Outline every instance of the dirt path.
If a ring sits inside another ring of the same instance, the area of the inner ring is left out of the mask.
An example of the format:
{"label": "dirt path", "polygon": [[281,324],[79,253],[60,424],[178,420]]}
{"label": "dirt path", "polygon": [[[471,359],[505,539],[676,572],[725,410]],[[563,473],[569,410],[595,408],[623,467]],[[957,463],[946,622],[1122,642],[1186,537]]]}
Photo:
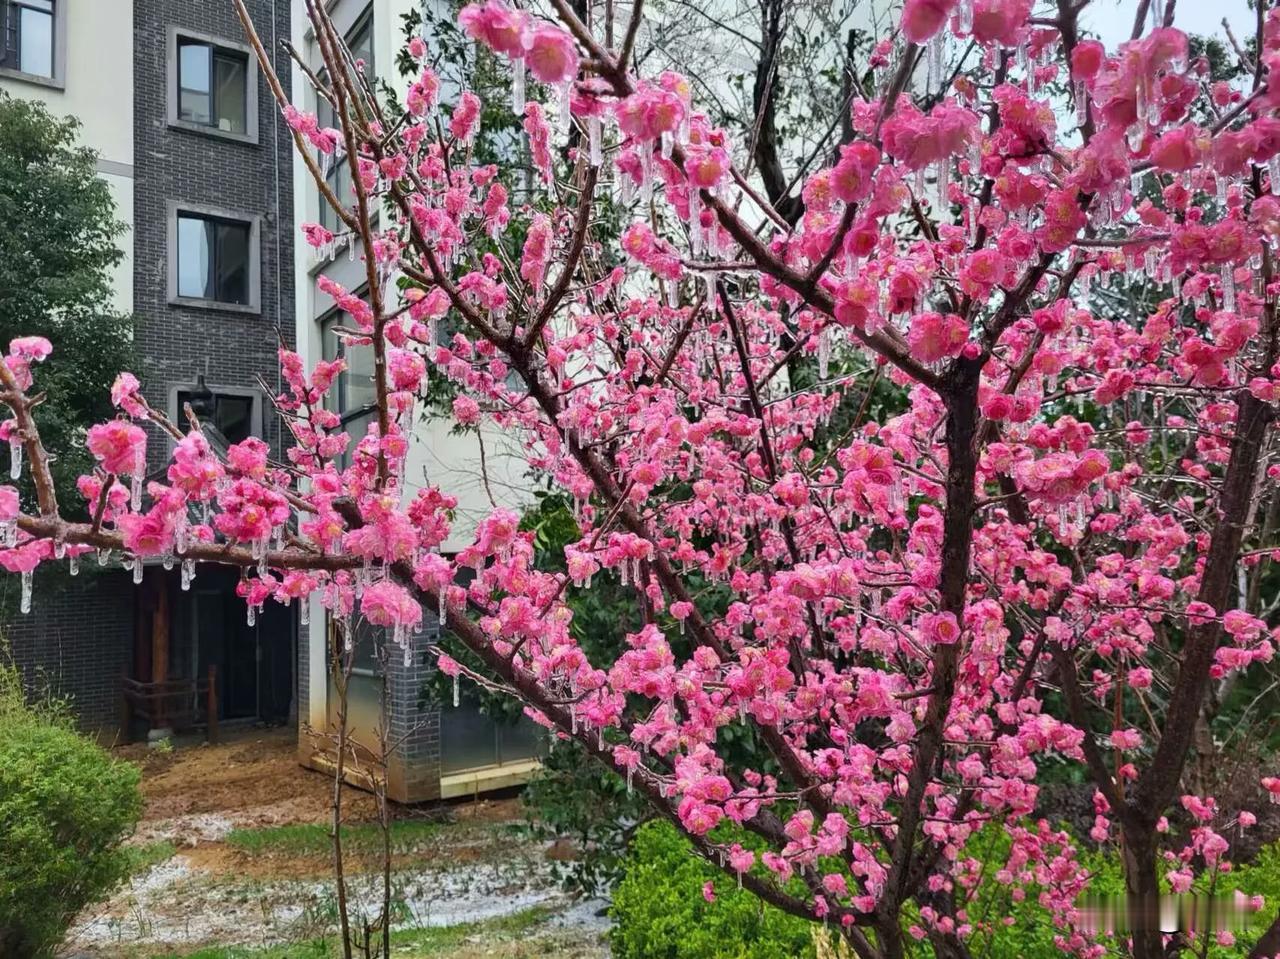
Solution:
{"label": "dirt path", "polygon": [[[134,745],[117,752],[142,766],[144,811],[135,844],[167,840],[180,847],[222,839],[230,829],[305,823],[319,823],[327,821],[332,783],[326,776],[300,767],[296,758],[296,737],[291,729],[262,730],[219,745],[198,744],[161,752]],[[352,790],[347,801],[353,822],[369,818],[375,809],[371,797]]]}
{"label": "dirt path", "polygon": [[[147,956],[164,952],[184,952],[202,945],[261,945],[302,941],[329,932],[337,918],[329,858],[320,827],[303,831],[302,841],[249,843],[239,830],[255,831],[247,839],[280,836],[271,827],[326,824],[332,781],[297,764],[292,733],[272,730],[217,746],[193,746],[162,753],[132,748],[125,754],[143,767],[144,817],[132,844],[157,848],[157,843],[172,842],[177,854],[138,874],[109,901],[85,912],[72,930],[63,957]],[[411,840],[397,843],[392,886],[397,926],[448,926],[513,914],[536,905],[551,910],[558,950],[544,954],[590,958],[608,955],[600,941],[608,922],[597,915],[602,903],[573,903],[556,888],[545,847],[520,835],[518,801],[509,799],[404,812],[441,821],[438,827],[415,822]],[[373,917],[380,911],[381,890],[376,880],[377,858],[352,852],[352,896],[357,911]],[[346,803],[352,824],[372,818],[372,798],[351,790]]]}

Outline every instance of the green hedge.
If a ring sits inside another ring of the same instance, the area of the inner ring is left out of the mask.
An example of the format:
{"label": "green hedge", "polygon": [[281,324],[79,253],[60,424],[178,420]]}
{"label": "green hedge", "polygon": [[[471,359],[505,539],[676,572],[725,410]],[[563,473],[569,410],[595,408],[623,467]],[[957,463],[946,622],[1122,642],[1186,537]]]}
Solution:
{"label": "green hedge", "polygon": [[132,859],[119,845],[134,829],[142,809],[136,767],[113,759],[99,745],[74,731],[59,711],[27,707],[14,669],[0,661],[0,956],[45,957],[59,944],[75,915],[86,905],[104,896],[129,873]]}
{"label": "green hedge", "polygon": [[[688,842],[666,821],[653,821],[639,828],[625,864],[625,874],[613,897],[611,942],[616,959],[763,959],[775,957],[815,957],[814,926],[762,903],[694,854]],[[1020,902],[994,876],[1008,861],[1011,841],[1001,826],[990,826],[973,836],[964,853],[985,863],[979,888],[966,909],[971,922],[992,932],[978,931],[968,940],[971,954],[989,959],[1063,959],[1053,940],[1059,932],[1037,900],[1039,890],[1030,887]],[[1227,948],[1210,941],[1206,959],[1243,959],[1280,905],[1280,842],[1264,847],[1254,860],[1219,878],[1217,893],[1234,890],[1266,896],[1267,907],[1237,933],[1237,944]],[[1093,874],[1090,892],[1100,896],[1123,896],[1124,882],[1117,856],[1081,851],[1082,864]],[[907,939],[907,952],[912,959],[932,959],[930,943]],[[704,882],[713,881],[717,899],[709,904],[701,894]],[[746,843],[740,834],[720,836],[716,838]],[[915,920],[914,909],[904,915],[904,926]],[[1203,876],[1195,891],[1206,892]],[[1007,916],[1014,920],[1008,927],[999,922]]]}
{"label": "green hedge", "polygon": [[[624,877],[615,890],[611,912],[614,922],[610,940],[615,959],[770,959],[815,956],[811,924],[766,905],[749,892],[738,890],[735,882],[694,854],[688,842],[666,821],[650,821],[636,831]],[[703,884],[708,881],[714,882],[716,900],[710,904],[703,898]]]}

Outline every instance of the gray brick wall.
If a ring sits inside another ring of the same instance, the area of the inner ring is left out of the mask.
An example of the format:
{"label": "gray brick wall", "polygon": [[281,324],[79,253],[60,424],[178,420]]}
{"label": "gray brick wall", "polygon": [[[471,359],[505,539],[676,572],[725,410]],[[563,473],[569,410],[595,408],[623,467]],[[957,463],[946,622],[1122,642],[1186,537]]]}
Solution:
{"label": "gray brick wall", "polygon": [[[257,388],[259,376],[274,393],[278,388],[277,329],[291,345],[294,340],[291,142],[262,72],[258,72],[258,143],[244,143],[168,124],[170,35],[173,27],[236,43],[245,43],[244,31],[230,3],[183,0],[136,0],[134,7],[135,130],[135,250],[134,303],[139,319],[140,375],[150,400],[167,408],[172,388],[191,384],[202,373],[211,387]],[[168,294],[169,209],[174,201],[260,216],[261,314],[171,305]],[[275,8],[275,40],[289,37],[289,3],[284,0],[250,0],[248,7],[265,46],[274,55],[276,69],[287,92],[290,69],[287,56],[272,39],[272,12]],[[263,403],[264,436],[280,456],[281,430],[265,395]],[[159,466],[167,444],[153,441],[153,467]]]}
{"label": "gray brick wall", "polygon": [[[258,389],[260,377],[272,394],[278,390],[277,329],[289,344],[294,342],[291,142],[260,70],[257,76],[258,143],[244,143],[170,126],[168,106],[172,27],[243,45],[243,29],[227,0],[134,0],[134,302],[137,319],[138,373],[151,403],[167,410],[173,388],[189,386],[203,373],[212,388]],[[69,580],[64,574],[37,585],[34,611],[2,627],[25,681],[71,697],[83,726],[96,730],[116,726],[120,712],[119,680],[132,650],[135,594],[127,573]],[[250,214],[260,218],[260,314],[176,307],[168,302],[168,241],[170,205],[177,202]],[[289,59],[276,42],[289,36],[289,0],[248,0],[249,10],[288,90]],[[259,415],[274,454],[281,457],[282,431],[264,394]],[[152,434],[150,466],[160,469],[169,445],[157,430]],[[179,623],[175,635],[175,655],[185,632]],[[17,591],[16,577],[6,577],[5,588]]]}
{"label": "gray brick wall", "polygon": [[[132,647],[134,602],[128,574],[111,571],[95,574],[91,557],[81,559],[84,572],[73,580],[61,569],[36,574],[31,614],[18,615],[3,628],[4,639],[29,691],[36,696],[48,693],[68,699],[82,727],[110,738],[117,727],[120,715],[120,681]],[[16,577],[6,577],[6,592],[17,589]]]}
{"label": "gray brick wall", "polygon": [[400,744],[390,757],[388,773],[393,792],[419,802],[440,797],[441,749],[440,709],[434,705],[420,701],[424,685],[436,667],[434,658],[426,649],[439,635],[439,621],[428,612],[423,632],[412,638],[413,653],[409,666],[405,665],[402,651],[394,645],[390,646],[387,667],[390,742]]}
{"label": "gray brick wall", "polygon": [[310,625],[304,627],[299,625],[297,630],[296,653],[294,668],[294,699],[292,720],[298,724],[299,731],[309,721],[310,695],[309,673],[308,675]]}

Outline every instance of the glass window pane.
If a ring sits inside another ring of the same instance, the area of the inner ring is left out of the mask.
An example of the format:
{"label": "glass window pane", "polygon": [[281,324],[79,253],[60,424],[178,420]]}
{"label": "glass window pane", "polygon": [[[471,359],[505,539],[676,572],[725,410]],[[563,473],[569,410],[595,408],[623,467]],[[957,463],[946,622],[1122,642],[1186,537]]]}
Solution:
{"label": "glass window pane", "polygon": [[[337,126],[335,113],[331,104],[322,96],[317,93],[316,98],[316,112],[318,125],[321,129],[328,128],[333,128]],[[326,89],[330,86],[327,71],[321,70],[318,76],[321,86]]]}
{"label": "glass window pane", "polygon": [[362,415],[353,417],[345,421],[341,429],[348,434],[350,441],[347,452],[342,459],[342,466],[349,465],[351,456],[356,446],[366,435],[371,425],[376,422],[376,415],[373,411]]}
{"label": "glass window pane", "polygon": [[[228,445],[240,442],[253,435],[252,426],[253,398],[246,396],[219,394],[206,395],[194,394],[188,391],[179,391],[177,398],[177,411],[180,422],[185,426],[187,422],[184,411],[185,405],[189,403],[193,405],[193,411],[201,421],[202,427],[207,430],[213,428]],[[215,444],[215,450],[225,454],[225,445]]]}
{"label": "glass window pane", "polygon": [[447,704],[441,707],[440,718],[441,764],[443,772],[447,773],[493,765],[498,761],[496,728],[492,720],[482,713],[465,695],[459,707],[455,708]]}
{"label": "glass window pane", "polygon": [[348,450],[339,460],[339,465],[343,467],[350,464],[351,452],[376,420],[375,412],[367,412],[356,415],[359,410],[366,408],[374,402],[375,391],[372,382],[373,362],[371,346],[352,345],[342,342],[335,331],[339,328],[350,329],[355,327],[347,313],[330,314],[322,323],[322,356],[327,361],[344,357],[348,368],[340,374],[325,398],[325,408],[344,417],[341,429],[351,438]]}
{"label": "glass window pane", "polygon": [[364,76],[371,81],[375,76],[375,67],[372,22],[372,16],[368,16],[346,40],[354,60],[364,62]]}
{"label": "glass window pane", "polygon": [[248,304],[249,228],[243,224],[219,223],[217,227],[217,246],[215,256],[215,297],[219,302]]}
{"label": "glass window pane", "polygon": [[[323,359],[327,362],[331,362],[340,356],[340,344],[335,331],[337,320],[326,320],[323,327],[322,350]],[[329,391],[331,396],[333,391]]]}
{"label": "glass window pane", "polygon": [[540,756],[543,752],[543,730],[526,717],[522,716],[512,725],[499,725],[497,729],[499,744],[499,762],[504,763],[518,762]]}
{"label": "glass window pane", "polygon": [[212,116],[211,99],[208,94],[183,90],[179,90],[179,113],[180,119],[210,126]]}
{"label": "glass window pane", "polygon": [[179,46],[179,86],[184,89],[207,94],[210,90],[210,64],[213,51],[208,44],[180,41]]}
{"label": "glass window pane", "polygon": [[348,344],[346,348],[347,374],[345,405],[343,412],[351,412],[376,403],[376,390],[373,383],[374,371],[374,359],[372,345],[354,345]]}
{"label": "glass window pane", "polygon": [[380,654],[386,639],[386,629],[370,624],[363,616],[354,615],[352,619],[354,631],[353,667],[375,673],[380,672]]}
{"label": "glass window pane", "polygon": [[[336,313],[323,321],[322,354],[324,360],[331,362],[344,356],[344,346],[335,330],[344,325],[346,314]],[[343,396],[345,397],[347,373],[344,371],[337,376],[333,386],[326,394],[324,400],[325,408],[340,415],[344,410]]]}
{"label": "glass window pane", "polygon": [[24,7],[19,9],[20,19],[19,31],[20,43],[20,69],[24,72],[47,77],[53,77],[53,18],[51,13]]}
{"label": "glass window pane", "polygon": [[180,42],[178,47],[179,59],[179,107],[181,119],[208,125],[213,123],[210,78],[212,50],[207,44]]}
{"label": "glass window pane", "polygon": [[319,199],[320,208],[319,213],[319,221],[321,225],[332,232],[337,232],[338,217],[325,198],[322,195]]}
{"label": "glass window pane", "polygon": [[243,134],[246,130],[246,63],[243,57],[219,54],[214,60],[214,99],[217,111],[216,124],[220,130]]}
{"label": "glass window pane", "polygon": [[[353,182],[345,155],[338,153],[331,161],[333,165],[327,176],[327,182],[335,197],[346,206],[350,206],[354,201]],[[336,232],[342,227],[337,213],[331,207],[323,195],[320,199],[320,223],[330,230]]]}
{"label": "glass window pane", "polygon": [[212,298],[211,277],[212,252],[211,225],[198,217],[178,216],[177,256],[178,264],[178,296],[199,298]]}
{"label": "glass window pane", "polygon": [[215,413],[214,418],[216,427],[230,443],[238,443],[252,436],[252,421],[253,399],[247,396],[217,395],[215,402]]}

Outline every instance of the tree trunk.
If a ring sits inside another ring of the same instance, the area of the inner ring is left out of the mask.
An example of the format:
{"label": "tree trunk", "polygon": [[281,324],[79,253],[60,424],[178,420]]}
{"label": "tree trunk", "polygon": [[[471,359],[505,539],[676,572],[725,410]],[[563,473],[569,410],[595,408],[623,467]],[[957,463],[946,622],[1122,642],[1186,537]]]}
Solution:
{"label": "tree trunk", "polygon": [[753,89],[755,125],[749,140],[752,146],[752,155],[770,202],[783,219],[793,225],[798,222],[803,211],[803,202],[797,197],[787,195],[788,181],[778,151],[776,120],[776,93],[780,84],[778,57],[785,29],[782,20],[786,5],[782,0],[761,0],[762,23],[760,55],[757,65]]}

